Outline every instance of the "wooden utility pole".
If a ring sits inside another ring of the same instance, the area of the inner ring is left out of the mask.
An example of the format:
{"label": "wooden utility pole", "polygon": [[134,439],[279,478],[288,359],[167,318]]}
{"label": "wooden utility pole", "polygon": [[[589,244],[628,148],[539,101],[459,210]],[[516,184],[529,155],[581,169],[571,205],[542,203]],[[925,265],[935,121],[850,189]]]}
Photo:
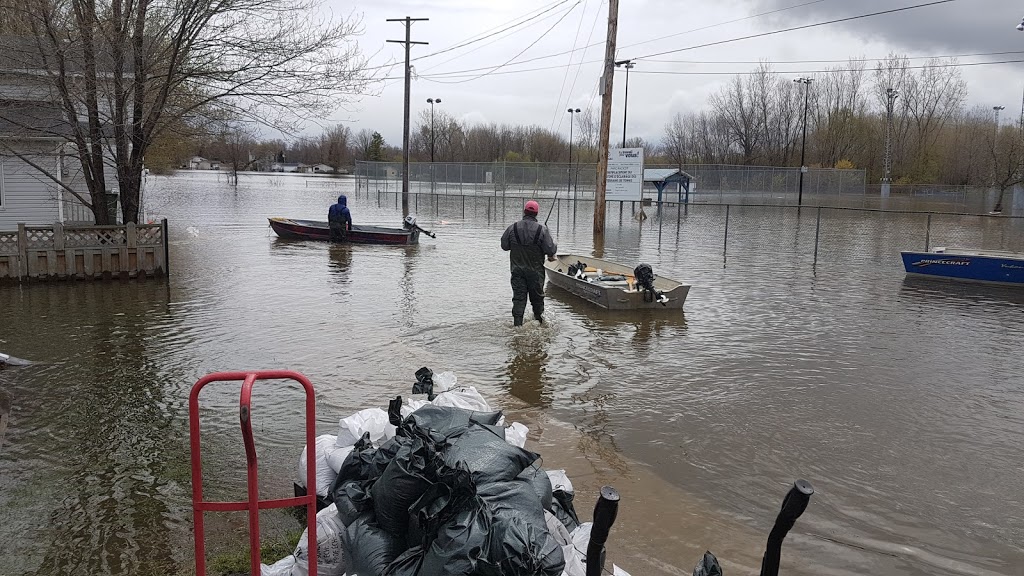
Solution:
{"label": "wooden utility pole", "polygon": [[411,84],[410,50],[412,44],[429,44],[425,42],[411,42],[411,26],[413,22],[430,20],[426,18],[412,18],[408,17],[400,19],[387,19],[388,22],[404,22],[406,29],[405,40],[387,40],[387,42],[404,44],[405,50],[405,84],[404,107],[403,146],[402,206],[403,216],[409,216],[409,151]]}
{"label": "wooden utility pole", "polygon": [[596,182],[593,233],[595,237],[603,235],[605,224],[605,201],[606,183],[608,164],[611,114],[617,29],[618,0],[609,0],[609,6],[608,27],[604,68],[600,91],[602,98],[600,125],[599,153]]}

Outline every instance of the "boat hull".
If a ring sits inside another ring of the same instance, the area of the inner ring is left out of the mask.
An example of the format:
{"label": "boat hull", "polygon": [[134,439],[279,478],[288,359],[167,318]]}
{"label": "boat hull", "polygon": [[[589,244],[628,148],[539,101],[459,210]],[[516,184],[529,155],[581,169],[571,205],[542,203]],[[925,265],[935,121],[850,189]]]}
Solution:
{"label": "boat hull", "polygon": [[[381,226],[354,225],[346,238],[346,242],[356,244],[395,245],[413,245],[418,243],[420,231],[416,229],[379,227]],[[285,239],[327,241],[331,241],[329,225],[326,221],[315,221],[280,218],[268,218],[270,226],[278,236]]]}
{"label": "boat hull", "polygon": [[994,251],[944,250],[945,251],[921,252],[905,251],[901,252],[905,270],[908,275],[964,281],[1007,285],[1024,286],[1024,254]]}
{"label": "boat hull", "polygon": [[646,301],[644,292],[628,291],[628,286],[623,282],[621,286],[590,282],[569,276],[566,272],[570,266],[579,261],[586,263],[589,268],[600,269],[606,273],[633,276],[633,268],[601,259],[572,254],[557,255],[555,262],[549,261],[545,263],[548,281],[553,285],[567,291],[599,306],[611,310],[664,309],[682,309],[689,290],[690,286],[655,274],[655,288],[664,293],[668,300],[664,305],[654,301]]}

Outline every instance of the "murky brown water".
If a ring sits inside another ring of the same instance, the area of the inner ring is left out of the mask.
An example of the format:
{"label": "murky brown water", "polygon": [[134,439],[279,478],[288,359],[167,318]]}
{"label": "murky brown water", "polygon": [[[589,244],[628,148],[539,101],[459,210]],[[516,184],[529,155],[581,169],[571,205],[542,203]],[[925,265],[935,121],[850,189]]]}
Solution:
{"label": "murky brown water", "polygon": [[[625,263],[648,262],[658,271],[693,284],[684,314],[632,315],[599,311],[551,287],[547,325],[512,330],[506,257],[497,245],[501,230],[516,217],[521,200],[419,199],[420,221],[439,235],[411,249],[279,241],[266,226],[267,215],[320,218],[339,191],[348,191],[356,222],[398,223],[394,197],[353,196],[353,181],[245,176],[236,192],[210,173],[154,179],[150,203],[172,223],[170,282],[53,284],[0,288],[0,351],[37,362],[29,367],[0,370],[0,388],[11,397],[10,425],[0,451],[0,574],[187,574],[191,561],[190,471],[188,466],[187,393],[202,374],[227,369],[290,368],[306,373],[317,387],[318,433],[334,433],[338,417],[407,392],[417,367],[452,370],[533,429],[531,441],[549,467],[566,467],[577,484],[579,511],[589,518],[595,491],[603,482],[617,486],[624,498],[609,555],[635,575],[688,573],[705,548],[718,553],[729,574],[756,573],[765,538],[786,488],[797,476],[810,480],[818,491],[784,549],[783,572],[794,574],[1024,574],[1024,354],[1024,292],[1010,289],[905,281],[897,250],[922,247],[924,217],[837,212],[822,221],[817,267],[814,263],[815,211],[749,207],[730,211],[728,251],[723,255],[724,208],[693,207],[677,227],[675,208],[640,225],[611,206],[605,256]],[[270,495],[288,495],[300,440],[300,393],[266,384],[254,399],[263,488]],[[235,389],[216,387],[203,394],[207,497],[241,499],[245,491]],[[936,217],[931,244],[965,239],[991,247],[1021,247],[1021,226],[987,220],[971,231]],[[563,203],[550,223],[563,250],[591,254],[590,213],[582,208],[575,218]],[[244,522],[216,520],[215,547],[244,544]],[[296,524],[270,514],[268,534]]]}

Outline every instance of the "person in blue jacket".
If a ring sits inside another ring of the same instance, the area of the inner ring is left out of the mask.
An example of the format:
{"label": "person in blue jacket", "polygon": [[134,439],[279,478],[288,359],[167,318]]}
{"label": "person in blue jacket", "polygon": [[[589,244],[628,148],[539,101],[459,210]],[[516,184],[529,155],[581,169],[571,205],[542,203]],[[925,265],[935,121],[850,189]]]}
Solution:
{"label": "person in blue jacket", "polygon": [[352,227],[352,220],[350,211],[347,205],[347,198],[344,194],[338,197],[338,202],[330,207],[328,215],[328,221],[330,229],[331,240],[341,242],[346,240],[348,233]]}

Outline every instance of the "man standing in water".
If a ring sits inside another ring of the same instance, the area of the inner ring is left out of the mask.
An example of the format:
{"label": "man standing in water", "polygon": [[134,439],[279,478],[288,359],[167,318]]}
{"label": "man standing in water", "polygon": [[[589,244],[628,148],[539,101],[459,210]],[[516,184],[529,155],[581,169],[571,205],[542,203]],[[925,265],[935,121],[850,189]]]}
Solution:
{"label": "man standing in water", "polygon": [[536,201],[530,200],[525,205],[522,219],[508,227],[501,238],[501,246],[504,251],[510,252],[511,284],[513,291],[513,304],[512,313],[515,326],[522,326],[528,296],[536,320],[543,323],[544,298],[543,287],[545,278],[544,257],[554,262],[557,247],[545,225],[538,222],[537,218],[540,208]]}
{"label": "man standing in water", "polygon": [[352,220],[350,212],[347,206],[347,197],[344,195],[339,195],[337,204],[331,206],[329,210],[328,219],[330,230],[331,241],[341,242],[346,240],[348,233],[351,229],[352,225]]}

